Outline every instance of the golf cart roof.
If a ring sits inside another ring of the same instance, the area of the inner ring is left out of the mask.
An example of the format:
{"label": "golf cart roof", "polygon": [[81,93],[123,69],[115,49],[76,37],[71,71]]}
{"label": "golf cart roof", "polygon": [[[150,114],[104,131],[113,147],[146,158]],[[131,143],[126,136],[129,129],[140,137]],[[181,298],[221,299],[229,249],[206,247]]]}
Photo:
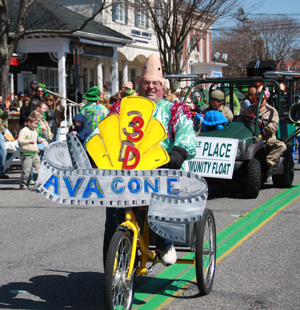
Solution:
{"label": "golf cart roof", "polygon": [[167,74],[163,76],[164,78],[169,79],[177,79],[178,81],[183,80],[195,80],[199,78],[198,74]]}
{"label": "golf cart roof", "polygon": [[264,74],[265,77],[270,78],[283,78],[287,79],[300,78],[300,71],[266,71]]}
{"label": "golf cart roof", "polygon": [[257,82],[276,82],[270,78],[256,77],[247,77],[243,78],[237,77],[219,77],[217,78],[210,78],[200,79],[194,82],[193,85],[195,84],[198,85],[203,83],[204,84],[210,84],[208,83],[215,84],[226,84],[245,85],[249,85],[254,84]]}

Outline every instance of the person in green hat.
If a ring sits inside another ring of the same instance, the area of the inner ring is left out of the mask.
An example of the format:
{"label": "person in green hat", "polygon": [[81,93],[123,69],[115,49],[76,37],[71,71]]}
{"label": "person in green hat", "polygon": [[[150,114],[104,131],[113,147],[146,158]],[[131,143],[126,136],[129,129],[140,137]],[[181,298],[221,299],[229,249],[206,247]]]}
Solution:
{"label": "person in green hat", "polygon": [[97,101],[100,100],[100,90],[98,86],[94,86],[88,90],[83,96],[83,98],[87,99],[88,101],[82,108],[80,111],[80,114],[84,115],[86,119],[85,126],[92,132],[94,131],[100,121],[106,117],[109,112],[109,110],[102,104],[97,104]]}
{"label": "person in green hat", "polygon": [[207,112],[212,110],[216,111],[220,111],[230,122],[233,118],[233,114],[231,110],[224,105],[225,97],[224,93],[220,90],[219,89],[217,90],[213,90],[210,94],[210,107],[209,107],[203,111],[203,114],[207,113]]}

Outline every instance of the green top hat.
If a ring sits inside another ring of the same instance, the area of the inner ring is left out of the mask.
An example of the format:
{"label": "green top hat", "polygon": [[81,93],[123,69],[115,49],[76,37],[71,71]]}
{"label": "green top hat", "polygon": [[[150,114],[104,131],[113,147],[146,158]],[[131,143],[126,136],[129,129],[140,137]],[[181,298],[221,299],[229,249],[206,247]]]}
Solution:
{"label": "green top hat", "polygon": [[94,86],[88,90],[82,97],[88,100],[89,101],[95,101],[100,100],[99,93],[100,95],[100,90],[98,86]]}

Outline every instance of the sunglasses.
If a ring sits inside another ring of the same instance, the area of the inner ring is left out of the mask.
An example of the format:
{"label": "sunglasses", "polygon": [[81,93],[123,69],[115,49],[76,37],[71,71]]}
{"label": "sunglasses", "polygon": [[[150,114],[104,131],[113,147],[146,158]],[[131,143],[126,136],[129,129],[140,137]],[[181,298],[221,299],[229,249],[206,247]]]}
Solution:
{"label": "sunglasses", "polygon": [[142,87],[148,86],[147,87],[151,84],[153,85],[153,87],[157,88],[163,85],[161,83],[160,81],[152,81],[142,80],[140,84],[141,88]]}

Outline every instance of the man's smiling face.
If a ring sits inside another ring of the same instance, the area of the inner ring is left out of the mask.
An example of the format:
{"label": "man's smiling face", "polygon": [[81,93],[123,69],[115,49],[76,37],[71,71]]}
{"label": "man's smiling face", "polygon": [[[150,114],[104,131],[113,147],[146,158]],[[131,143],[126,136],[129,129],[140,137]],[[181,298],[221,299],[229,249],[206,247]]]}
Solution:
{"label": "man's smiling face", "polygon": [[163,97],[163,89],[162,85],[160,81],[154,78],[143,78],[140,83],[139,94],[142,96],[152,100],[157,103],[161,101]]}

